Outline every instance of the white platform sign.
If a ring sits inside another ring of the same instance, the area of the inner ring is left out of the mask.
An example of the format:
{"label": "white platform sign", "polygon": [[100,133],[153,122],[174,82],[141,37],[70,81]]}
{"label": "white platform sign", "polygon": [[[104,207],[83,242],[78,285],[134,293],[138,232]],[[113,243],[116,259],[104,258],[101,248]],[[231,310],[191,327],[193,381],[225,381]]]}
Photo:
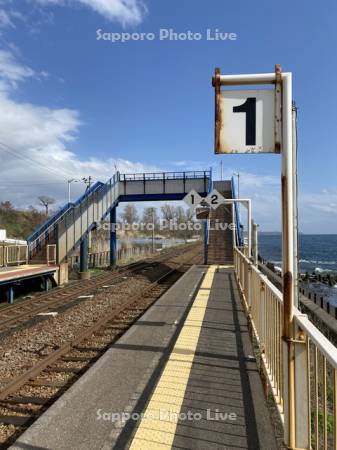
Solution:
{"label": "white platform sign", "polygon": [[211,193],[210,192],[204,200],[207,204],[208,203],[211,208],[215,209],[222,204],[225,203],[225,198],[215,189],[213,189]]}
{"label": "white platform sign", "polygon": [[219,143],[219,147],[216,153],[271,153],[280,152],[275,144],[276,140],[277,122],[275,115],[275,89],[259,89],[257,90],[225,90],[221,91],[220,106],[219,110],[220,114]]}
{"label": "white platform sign", "polygon": [[183,199],[186,204],[192,209],[194,209],[199,205],[202,200],[202,198],[195,190],[191,190]]}

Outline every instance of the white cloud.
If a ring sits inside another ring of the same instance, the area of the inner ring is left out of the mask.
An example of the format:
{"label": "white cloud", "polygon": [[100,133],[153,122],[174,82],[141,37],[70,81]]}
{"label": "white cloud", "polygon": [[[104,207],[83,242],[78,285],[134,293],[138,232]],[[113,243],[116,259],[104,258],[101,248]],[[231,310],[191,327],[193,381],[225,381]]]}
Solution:
{"label": "white cloud", "polygon": [[[230,179],[234,173],[240,172],[240,198],[252,198],[252,204],[253,218],[260,226],[260,230],[265,231],[279,231],[281,228],[281,196],[280,175],[261,175],[242,170],[238,168],[233,167],[224,169],[223,179]],[[304,193],[301,188],[299,195],[299,228],[301,232],[310,233],[337,233],[337,224],[336,220],[337,212],[337,188],[333,189],[323,189],[319,192],[311,192],[306,189]],[[179,168],[178,170],[203,170],[209,166],[213,166],[213,179],[220,179],[220,170],[218,162],[215,164],[208,161],[193,161],[182,160],[170,162],[172,166]],[[235,182],[237,186],[237,179],[235,176]]]}
{"label": "white cloud", "polygon": [[145,4],[140,0],[32,0],[41,5],[57,5],[62,6],[80,4],[92,9],[110,21],[119,21],[124,26],[128,24],[135,25],[141,23],[147,12]]}
{"label": "white cloud", "polygon": [[35,72],[30,68],[19,63],[12,52],[8,50],[0,50],[0,91],[8,91],[12,89],[17,87],[18,82],[20,82],[27,78],[35,76]]}
{"label": "white cloud", "polygon": [[[104,181],[113,175],[116,166],[122,172],[132,172],[155,171],[156,167],[119,159],[109,159],[91,158],[83,160],[68,148],[78,137],[81,124],[80,115],[78,111],[66,108],[62,109],[54,109],[27,103],[20,103],[12,99],[12,95],[19,83],[30,77],[38,78],[47,74],[38,74],[33,70],[19,63],[14,54],[9,51],[0,50],[0,165],[1,169],[0,184],[0,201],[9,200],[19,206],[26,206],[30,204],[36,204],[36,199],[38,195],[45,193],[55,198],[59,204],[64,204],[67,199],[67,178],[79,178],[90,175],[96,180]],[[83,191],[83,186],[78,183],[73,185],[74,198]]]}
{"label": "white cloud", "polygon": [[[161,170],[154,165],[147,165],[122,159],[92,157],[84,160],[68,148],[78,139],[81,124],[80,113],[70,108],[54,109],[28,103],[19,103],[13,99],[13,94],[18,85],[28,79],[39,79],[48,77],[47,72],[38,72],[19,62],[19,52],[14,47],[7,50],[0,50],[0,165],[1,169],[0,184],[0,201],[9,200],[19,206],[36,205],[37,195],[47,194],[55,198],[60,205],[67,201],[67,179],[91,175],[94,179],[104,181],[113,175],[116,166],[122,172],[133,172],[156,171]],[[236,168],[225,168],[224,179],[230,178],[234,172],[240,171],[240,196],[252,198],[254,217],[264,231],[280,230],[281,217],[280,176],[266,175],[259,175]],[[337,197],[337,189],[324,189],[319,192],[301,194],[299,199],[300,211],[300,230],[304,232],[336,233]],[[177,161],[165,163],[165,169],[172,167],[179,170],[204,170],[216,165],[209,161]],[[72,187],[74,199],[83,191],[83,185],[75,182]],[[219,167],[217,164],[215,179],[220,179]]]}

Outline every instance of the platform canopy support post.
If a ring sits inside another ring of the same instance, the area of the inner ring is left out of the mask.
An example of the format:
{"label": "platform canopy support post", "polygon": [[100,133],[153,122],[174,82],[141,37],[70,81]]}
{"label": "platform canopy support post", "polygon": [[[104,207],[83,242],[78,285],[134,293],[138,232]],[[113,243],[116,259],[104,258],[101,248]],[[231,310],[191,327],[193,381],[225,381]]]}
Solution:
{"label": "platform canopy support post", "polygon": [[86,279],[90,278],[90,273],[88,270],[88,248],[89,242],[88,235],[86,232],[81,239],[80,248],[80,278],[82,279]]}
{"label": "platform canopy support post", "polygon": [[116,228],[117,218],[117,208],[116,206],[111,209],[110,214],[110,266],[113,267],[117,265],[117,232]]}

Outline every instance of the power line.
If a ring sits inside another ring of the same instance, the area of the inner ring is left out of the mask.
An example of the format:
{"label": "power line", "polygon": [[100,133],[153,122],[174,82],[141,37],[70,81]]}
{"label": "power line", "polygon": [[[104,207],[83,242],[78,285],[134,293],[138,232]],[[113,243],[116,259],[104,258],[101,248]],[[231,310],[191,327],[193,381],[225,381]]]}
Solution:
{"label": "power line", "polygon": [[[5,152],[9,153],[14,156],[27,162],[32,165],[34,165],[38,167],[48,171],[53,174],[56,175],[60,176],[62,174],[58,170],[54,170],[47,166],[28,157],[19,153],[17,153],[17,150],[0,141],[0,145]],[[63,173],[61,177],[64,177]]]}
{"label": "power line", "polygon": [[66,185],[66,182],[64,181],[62,182],[57,182],[39,183],[21,182],[13,183],[15,182],[5,183],[0,183],[0,186],[6,187],[11,186],[24,186],[22,187],[31,186],[38,186],[57,185]]}

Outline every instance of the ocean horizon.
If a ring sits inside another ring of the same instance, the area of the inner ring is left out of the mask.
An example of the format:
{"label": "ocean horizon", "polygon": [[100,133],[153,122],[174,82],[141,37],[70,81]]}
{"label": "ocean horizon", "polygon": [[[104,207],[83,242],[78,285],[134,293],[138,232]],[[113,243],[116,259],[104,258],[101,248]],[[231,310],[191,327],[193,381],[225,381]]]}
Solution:
{"label": "ocean horizon", "polygon": [[[311,234],[299,233],[299,266],[301,272],[309,272],[326,273],[337,272],[337,234]],[[282,265],[282,244],[281,242],[282,236],[280,232],[259,232],[259,253],[264,259],[269,261],[279,267]]]}

